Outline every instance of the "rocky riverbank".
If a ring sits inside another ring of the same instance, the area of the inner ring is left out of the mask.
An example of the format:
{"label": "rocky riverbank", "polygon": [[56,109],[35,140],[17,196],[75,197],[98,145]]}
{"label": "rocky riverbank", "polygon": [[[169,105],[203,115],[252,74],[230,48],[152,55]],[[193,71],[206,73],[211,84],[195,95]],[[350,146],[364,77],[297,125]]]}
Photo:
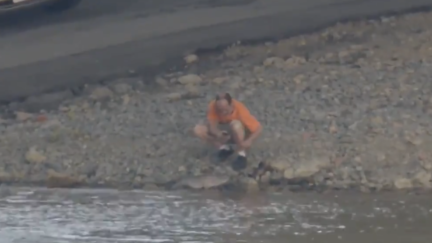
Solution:
{"label": "rocky riverbank", "polygon": [[[311,34],[256,46],[235,46],[217,54],[189,56],[185,59],[186,67],[182,71],[163,74],[149,82],[149,77],[129,77],[99,86],[92,86],[29,98],[25,101],[3,107],[0,129],[0,183],[44,185],[53,187],[98,186],[157,189],[182,185],[197,188],[228,184],[251,190],[262,188],[280,189],[313,188],[359,189],[366,192],[394,189],[430,188],[432,171],[432,123],[431,119],[432,103],[432,13],[420,13],[402,16],[342,24]],[[219,91],[227,91],[247,105],[251,111],[264,125],[263,135],[250,152],[250,167],[240,175],[230,169],[228,164],[217,165],[211,162],[212,151],[192,137],[191,130],[195,123],[205,118],[207,104]]]}

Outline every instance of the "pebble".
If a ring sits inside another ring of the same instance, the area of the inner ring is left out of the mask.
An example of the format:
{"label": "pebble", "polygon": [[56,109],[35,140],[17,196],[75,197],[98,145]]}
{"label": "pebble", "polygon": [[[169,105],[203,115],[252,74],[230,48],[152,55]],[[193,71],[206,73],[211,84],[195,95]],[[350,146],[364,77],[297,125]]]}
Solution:
{"label": "pebble", "polygon": [[199,59],[197,55],[193,54],[189,55],[187,55],[184,59],[187,64],[191,64],[197,62]]}

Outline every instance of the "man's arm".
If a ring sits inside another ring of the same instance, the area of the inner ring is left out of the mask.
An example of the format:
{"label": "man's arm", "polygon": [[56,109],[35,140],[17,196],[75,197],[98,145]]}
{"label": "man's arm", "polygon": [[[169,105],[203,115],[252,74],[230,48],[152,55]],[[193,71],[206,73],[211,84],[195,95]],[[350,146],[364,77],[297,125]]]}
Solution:
{"label": "man's arm", "polygon": [[218,117],[214,108],[214,102],[211,102],[208,108],[207,114],[207,118],[209,125],[209,129],[210,133],[218,137],[220,137],[221,136],[220,131],[218,127],[219,123],[219,121]]}
{"label": "man's arm", "polygon": [[251,143],[255,141],[258,138],[262,131],[262,127],[260,123],[249,111],[246,107],[242,107],[240,115],[241,117],[241,121],[247,129],[251,132],[250,136],[246,138],[246,142],[247,141]]}
{"label": "man's arm", "polygon": [[262,127],[260,124],[259,126],[255,131],[251,132],[250,136],[246,138],[247,141],[251,143],[252,143],[258,138],[262,131]]}

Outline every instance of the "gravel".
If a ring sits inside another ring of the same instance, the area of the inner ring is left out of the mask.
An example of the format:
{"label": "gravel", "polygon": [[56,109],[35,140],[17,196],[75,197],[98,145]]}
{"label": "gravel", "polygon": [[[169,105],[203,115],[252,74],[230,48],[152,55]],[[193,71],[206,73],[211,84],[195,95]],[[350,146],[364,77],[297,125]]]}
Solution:
{"label": "gravel", "polygon": [[[145,77],[124,78],[102,86],[86,86],[77,97],[69,91],[29,98],[25,101],[5,107],[0,123],[0,183],[43,185],[54,187],[96,186],[158,189],[188,177],[201,178],[205,186],[194,185],[198,188],[211,188],[208,178],[216,173],[229,175],[234,183],[247,184],[241,188],[257,187],[280,190],[297,188],[310,189],[330,188],[337,189],[359,189],[364,192],[394,189],[430,188],[432,175],[431,129],[432,93],[432,13],[417,13],[403,16],[340,24],[318,32],[254,46],[235,45],[221,53],[185,57],[186,68],[179,72],[162,74],[151,82]],[[212,150],[192,136],[191,129],[196,123],[205,118],[207,103],[220,91],[228,91],[236,98],[244,102],[264,126],[263,134],[249,154],[250,165],[245,173],[234,173],[227,164],[218,165],[212,162]],[[256,170],[259,162],[266,164]],[[50,109],[53,103],[57,104],[54,110]]]}

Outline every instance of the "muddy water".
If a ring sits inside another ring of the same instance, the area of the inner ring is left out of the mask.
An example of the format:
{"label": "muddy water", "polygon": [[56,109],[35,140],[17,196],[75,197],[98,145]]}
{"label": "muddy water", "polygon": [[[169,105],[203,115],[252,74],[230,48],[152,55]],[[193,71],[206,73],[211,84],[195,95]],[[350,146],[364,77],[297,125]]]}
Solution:
{"label": "muddy water", "polygon": [[310,194],[266,194],[247,197],[217,194],[157,192],[98,190],[76,190],[12,189],[2,188],[1,192],[0,209],[0,242],[5,243],[64,243],[149,242],[258,242],[274,243],[285,242],[382,242],[429,242],[432,237],[432,210],[431,197],[424,196],[341,194],[326,195]]}

